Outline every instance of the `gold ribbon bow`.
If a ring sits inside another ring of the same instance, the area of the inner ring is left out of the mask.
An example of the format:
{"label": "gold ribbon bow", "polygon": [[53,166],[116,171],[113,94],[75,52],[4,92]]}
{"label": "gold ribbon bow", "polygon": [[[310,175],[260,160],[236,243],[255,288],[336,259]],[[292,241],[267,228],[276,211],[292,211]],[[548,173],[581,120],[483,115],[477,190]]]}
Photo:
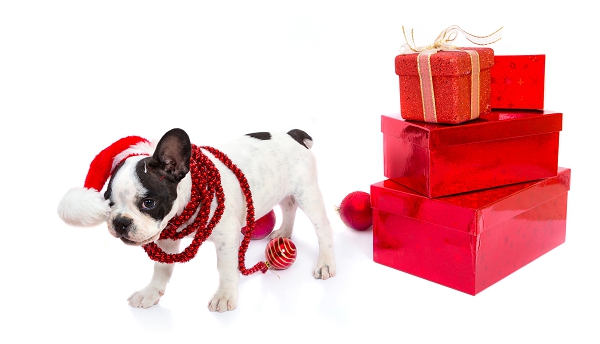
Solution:
{"label": "gold ribbon bow", "polygon": [[456,25],[451,25],[440,33],[433,43],[427,46],[417,47],[414,40],[414,33],[413,28],[409,29],[410,35],[407,35],[407,30],[403,25],[402,27],[403,33],[406,43],[401,46],[400,50],[402,54],[420,52],[428,50],[457,50],[457,47],[450,44],[457,38],[458,33],[462,33],[467,40],[477,45],[487,45],[495,43],[501,39],[503,27],[502,27],[491,34],[486,36],[476,36],[465,31]]}
{"label": "gold ribbon bow", "polygon": [[451,44],[457,37],[460,32],[471,42],[478,45],[486,45],[494,43],[501,39],[502,31],[502,27],[491,34],[486,36],[475,36],[463,30],[458,26],[452,25],[441,32],[433,43],[427,46],[417,47],[414,41],[413,29],[410,29],[410,35],[408,35],[404,26],[402,28],[406,43],[402,45],[400,50],[401,54],[418,53],[417,60],[417,64],[420,82],[423,107],[424,121],[429,122],[437,123],[437,117],[430,60],[430,56],[442,50],[459,50],[469,54],[471,61],[471,113],[470,120],[479,117],[479,77],[480,71],[479,56],[477,52],[473,50],[463,50]]}

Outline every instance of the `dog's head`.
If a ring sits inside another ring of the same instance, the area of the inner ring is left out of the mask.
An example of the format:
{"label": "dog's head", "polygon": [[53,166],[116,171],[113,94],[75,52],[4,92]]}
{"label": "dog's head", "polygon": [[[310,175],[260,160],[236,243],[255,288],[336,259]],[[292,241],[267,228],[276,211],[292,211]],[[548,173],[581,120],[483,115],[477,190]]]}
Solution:
{"label": "dog's head", "polygon": [[[106,220],[110,234],[130,245],[142,245],[156,240],[171,218],[183,209],[189,197],[190,178],[184,178],[188,175],[191,155],[191,144],[187,133],[180,129],[172,129],[159,140],[154,150],[149,149],[131,152],[124,160],[109,162],[115,166],[110,168],[110,179],[103,195],[99,192],[103,185],[95,190],[93,188],[73,189],[67,193],[59,205],[59,214],[66,223],[81,226],[94,226]],[[105,156],[102,160],[107,160]]]}

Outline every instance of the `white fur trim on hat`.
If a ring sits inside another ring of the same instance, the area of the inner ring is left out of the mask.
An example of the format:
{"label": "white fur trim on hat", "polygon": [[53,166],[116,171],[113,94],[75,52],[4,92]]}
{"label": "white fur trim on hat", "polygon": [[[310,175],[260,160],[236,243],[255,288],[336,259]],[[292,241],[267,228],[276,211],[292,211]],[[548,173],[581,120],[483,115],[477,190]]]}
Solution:
{"label": "white fur trim on hat", "polygon": [[92,161],[85,180],[83,188],[74,188],[68,191],[59,204],[58,209],[59,217],[68,224],[76,226],[94,226],[106,220],[110,211],[110,200],[105,200],[101,192],[105,184],[111,176],[117,165],[124,161],[129,157],[139,155],[150,156],[153,146],[150,141],[138,136],[128,136],[118,140],[100,152]]}

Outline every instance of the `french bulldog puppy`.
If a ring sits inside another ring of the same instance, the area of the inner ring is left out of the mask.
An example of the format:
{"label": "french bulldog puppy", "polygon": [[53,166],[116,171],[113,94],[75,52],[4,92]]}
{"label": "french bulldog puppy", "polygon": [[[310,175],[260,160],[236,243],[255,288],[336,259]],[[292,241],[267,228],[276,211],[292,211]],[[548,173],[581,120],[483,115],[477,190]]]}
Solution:
{"label": "french bulldog puppy", "polygon": [[[98,219],[106,220],[110,234],[131,246],[140,246],[155,242],[165,253],[179,253],[180,241],[158,239],[170,220],[181,213],[191,198],[192,182],[190,167],[192,146],[187,133],[180,129],[171,129],[155,144],[146,143],[128,147],[126,156],[113,164],[103,201],[96,206],[100,209]],[[311,137],[303,131],[295,129],[285,133],[273,133],[265,132],[248,134],[224,145],[213,147],[225,154],[242,172],[248,181],[254,205],[256,219],[265,215],[277,205],[281,208],[282,216],[281,227],[270,234],[268,238],[291,237],[297,208],[301,209],[311,221],[318,238],[319,252],[313,274],[315,278],[325,280],[335,275],[336,267],[331,226],[326,214],[323,198],[318,185],[316,160],[310,149],[313,142]],[[232,310],[237,307],[239,275],[238,262],[238,252],[240,245],[240,229],[246,225],[246,200],[238,180],[232,171],[210,153],[203,152],[219,170],[225,201],[223,215],[207,240],[214,242],[216,250],[219,287],[208,303],[208,310],[222,312]],[[156,262],[152,278],[146,287],[132,294],[128,299],[130,306],[148,308],[158,303],[173,273],[174,265]],[[59,206],[59,214],[65,222],[76,225],[93,225],[93,221],[85,221],[78,217],[82,210],[75,208],[83,202],[65,201],[67,194]],[[217,201],[213,201],[211,213],[215,210]]]}

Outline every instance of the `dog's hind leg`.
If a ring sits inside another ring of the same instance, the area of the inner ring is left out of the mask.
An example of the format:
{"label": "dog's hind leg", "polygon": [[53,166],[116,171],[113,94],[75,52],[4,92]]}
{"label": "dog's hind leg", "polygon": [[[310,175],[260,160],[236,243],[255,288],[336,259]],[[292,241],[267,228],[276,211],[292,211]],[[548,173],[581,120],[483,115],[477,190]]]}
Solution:
{"label": "dog's hind leg", "polygon": [[297,204],[307,216],[313,225],[318,238],[319,248],[319,254],[317,263],[313,271],[314,277],[318,279],[327,279],[335,276],[336,270],[336,265],[334,255],[334,250],[332,228],[327,216],[322,195],[317,183],[304,183],[309,187],[301,194],[296,196]]}
{"label": "dog's hind leg", "polygon": [[294,197],[290,195],[286,197],[279,203],[282,214],[282,221],[281,225],[279,229],[272,232],[269,236],[270,239],[281,237],[290,238],[292,234],[294,225],[295,217],[298,207],[298,205]]}
{"label": "dog's hind leg", "polygon": [[[157,304],[162,296],[165,292],[166,286],[172,275],[174,267],[174,264],[167,264],[156,262],[154,266],[154,270],[152,278],[149,284],[143,289],[132,294],[128,299],[130,306],[138,308],[148,308]],[[167,253],[178,253],[180,244],[179,240],[175,241],[169,240],[160,240],[156,242],[160,248]]]}

